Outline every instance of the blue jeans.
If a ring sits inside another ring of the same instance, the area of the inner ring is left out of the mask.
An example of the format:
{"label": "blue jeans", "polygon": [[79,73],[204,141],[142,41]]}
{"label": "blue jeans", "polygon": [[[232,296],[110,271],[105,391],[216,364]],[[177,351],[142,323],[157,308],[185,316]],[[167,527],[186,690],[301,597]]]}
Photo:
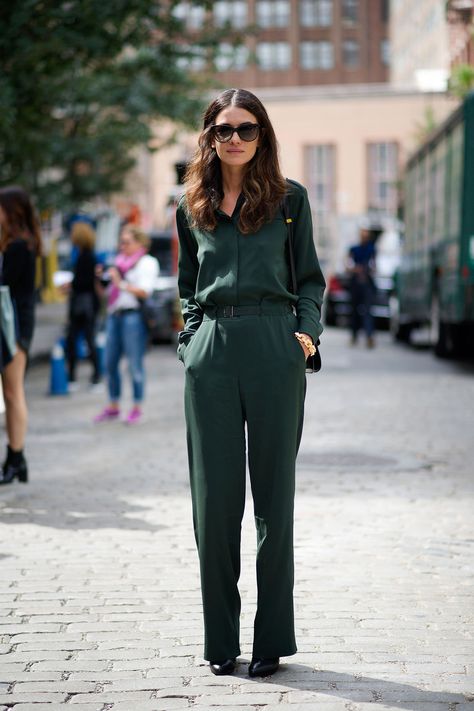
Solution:
{"label": "blue jeans", "polygon": [[145,374],[143,361],[147,339],[146,327],[140,311],[130,311],[122,313],[110,314],[107,319],[106,330],[106,367],[110,401],[119,401],[121,394],[121,379],[119,368],[121,357],[125,354],[133,387],[133,399],[136,404],[141,403],[144,396]]}

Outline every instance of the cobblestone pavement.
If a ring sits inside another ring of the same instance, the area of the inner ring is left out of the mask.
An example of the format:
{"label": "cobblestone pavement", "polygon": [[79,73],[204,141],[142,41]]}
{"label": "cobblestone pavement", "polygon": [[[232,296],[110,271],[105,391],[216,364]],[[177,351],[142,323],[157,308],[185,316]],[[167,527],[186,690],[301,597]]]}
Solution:
{"label": "cobblestone pavement", "polygon": [[437,361],[430,353],[391,345],[388,335],[380,335],[377,350],[349,349],[345,332],[327,331],[324,338],[324,372],[308,378],[307,417],[299,460],[296,511],[296,613],[299,653],[285,661],[279,674],[265,680],[250,680],[247,675],[255,600],[254,569],[255,539],[250,505],[244,521],[242,581],[242,658],[233,677],[214,677],[202,659],[202,629],[197,559],[191,527],[182,406],[183,371],[170,348],[150,352],[148,413],[146,422],[132,430],[121,423],[93,426],[90,422],[106,395],[86,391],[87,365],[82,365],[83,390],[68,398],[47,398],[48,369],[40,365],[31,370],[28,381],[31,420],[28,447],[32,481],[26,486],[16,483],[0,490],[0,710],[47,711],[78,705],[79,711],[166,711],[175,709],[274,710],[288,705],[295,711],[362,711],[392,708],[426,711],[474,711],[473,582],[473,439],[474,367]]}

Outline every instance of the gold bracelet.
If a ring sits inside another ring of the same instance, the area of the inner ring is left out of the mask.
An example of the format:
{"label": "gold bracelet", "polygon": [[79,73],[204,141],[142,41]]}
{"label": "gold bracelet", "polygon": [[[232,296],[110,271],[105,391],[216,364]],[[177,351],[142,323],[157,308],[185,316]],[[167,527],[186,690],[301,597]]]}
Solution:
{"label": "gold bracelet", "polygon": [[300,343],[304,345],[309,352],[309,356],[314,356],[316,352],[316,347],[313,342],[310,336],[295,331],[295,336]]}

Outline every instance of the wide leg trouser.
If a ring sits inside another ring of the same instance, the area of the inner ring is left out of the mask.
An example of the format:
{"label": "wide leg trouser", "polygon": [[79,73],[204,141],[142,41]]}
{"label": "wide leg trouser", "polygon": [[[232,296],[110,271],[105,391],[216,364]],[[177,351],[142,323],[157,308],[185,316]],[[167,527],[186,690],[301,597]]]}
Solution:
{"label": "wide leg trouser", "polygon": [[293,605],[293,518],[296,456],[301,438],[306,381],[304,352],[293,334],[297,327],[296,317],[289,311],[279,314],[212,319],[206,317],[185,350],[184,359],[186,371],[185,406],[194,527],[200,562],[205,634],[204,658],[213,662],[240,655],[239,634],[240,599],[237,585],[240,573],[240,539],[245,500],[246,443],[245,428],[247,424],[249,467],[257,535],[257,572],[258,602],[254,625],[253,656],[266,658],[292,655],[296,652]]}

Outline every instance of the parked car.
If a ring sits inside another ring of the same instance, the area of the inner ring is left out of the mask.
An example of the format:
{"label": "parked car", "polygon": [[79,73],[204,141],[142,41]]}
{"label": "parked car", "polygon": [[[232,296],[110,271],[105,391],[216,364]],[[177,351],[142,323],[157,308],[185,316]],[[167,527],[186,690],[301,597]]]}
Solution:
{"label": "parked car", "polygon": [[155,289],[149,298],[147,304],[148,316],[152,315],[151,321],[150,336],[151,341],[155,343],[174,341],[176,330],[178,291],[172,229],[162,231],[153,231],[149,235],[151,241],[149,253],[157,259],[160,265],[160,272]]}

